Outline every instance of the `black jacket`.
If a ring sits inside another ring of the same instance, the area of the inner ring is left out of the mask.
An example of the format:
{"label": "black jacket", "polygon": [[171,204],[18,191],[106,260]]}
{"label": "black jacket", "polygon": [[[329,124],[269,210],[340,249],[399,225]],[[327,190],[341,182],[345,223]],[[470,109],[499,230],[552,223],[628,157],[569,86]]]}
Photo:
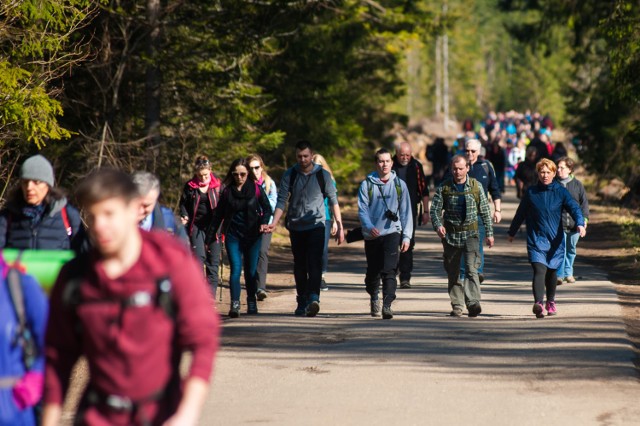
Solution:
{"label": "black jacket", "polygon": [[[417,214],[417,206],[422,202],[422,198],[429,195],[429,191],[425,175],[424,174],[422,164],[413,157],[407,165],[405,182],[409,193],[413,216],[415,218]],[[399,177],[398,170],[402,167],[397,158],[394,156],[392,168]],[[429,206],[423,206],[426,212]]]}

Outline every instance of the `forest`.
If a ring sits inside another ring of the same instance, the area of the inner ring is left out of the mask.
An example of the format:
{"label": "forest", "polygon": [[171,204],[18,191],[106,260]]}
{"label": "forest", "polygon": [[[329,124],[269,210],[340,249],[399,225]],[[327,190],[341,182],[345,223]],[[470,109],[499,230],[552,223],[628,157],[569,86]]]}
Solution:
{"label": "forest", "polygon": [[276,177],[293,162],[293,142],[306,138],[330,161],[339,185],[348,190],[370,165],[372,149],[388,143],[383,136],[394,125],[440,115],[442,106],[438,95],[443,39],[447,44],[449,113],[453,120],[480,119],[492,110],[531,109],[549,115],[583,146],[581,161],[599,178],[620,177],[638,196],[640,187],[640,2],[629,0],[305,0],[9,0],[0,4],[0,178],[4,193],[14,178],[16,167],[26,156],[39,151],[53,161],[59,185],[70,189],[77,178],[97,167],[112,165],[130,171],[144,169],[160,175],[167,204],[173,204],[197,154],[209,155],[217,174],[224,174],[232,159],[255,152],[261,155]]}

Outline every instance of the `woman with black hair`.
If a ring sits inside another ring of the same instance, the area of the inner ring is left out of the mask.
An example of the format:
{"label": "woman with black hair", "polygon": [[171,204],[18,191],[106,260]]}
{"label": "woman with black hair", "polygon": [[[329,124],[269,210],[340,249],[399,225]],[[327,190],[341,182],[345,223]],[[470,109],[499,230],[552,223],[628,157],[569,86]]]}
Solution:
{"label": "woman with black hair", "polygon": [[213,218],[210,235],[214,235],[222,223],[222,232],[225,236],[225,245],[230,265],[230,277],[231,305],[229,313],[230,318],[238,318],[240,309],[240,295],[241,291],[240,280],[241,269],[244,265],[244,272],[247,297],[247,314],[258,314],[256,297],[257,285],[257,267],[261,245],[262,233],[267,232],[267,226],[271,218],[272,210],[267,196],[262,187],[249,176],[249,163],[244,159],[236,159],[231,165],[223,182],[225,186]]}

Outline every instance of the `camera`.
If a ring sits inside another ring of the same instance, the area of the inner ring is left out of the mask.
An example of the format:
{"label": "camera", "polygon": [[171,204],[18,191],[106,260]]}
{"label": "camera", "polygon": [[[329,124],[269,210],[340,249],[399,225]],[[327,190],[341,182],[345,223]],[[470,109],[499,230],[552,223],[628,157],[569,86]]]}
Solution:
{"label": "camera", "polygon": [[384,217],[390,220],[395,222],[399,220],[398,215],[395,213],[389,210],[386,210],[384,214]]}

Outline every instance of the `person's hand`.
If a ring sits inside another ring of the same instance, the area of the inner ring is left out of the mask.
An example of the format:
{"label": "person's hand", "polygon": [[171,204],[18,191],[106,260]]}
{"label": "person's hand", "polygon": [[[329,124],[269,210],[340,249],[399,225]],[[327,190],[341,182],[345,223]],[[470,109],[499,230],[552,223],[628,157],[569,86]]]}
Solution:
{"label": "person's hand", "polygon": [[486,240],[486,242],[489,248],[492,248],[494,244],[494,237],[487,237]]}
{"label": "person's hand", "polygon": [[189,218],[185,216],[181,216],[183,217],[180,217],[181,222],[183,225],[187,225],[187,224],[189,220]]}
{"label": "person's hand", "polygon": [[410,244],[411,243],[407,241],[403,241],[400,248],[400,251],[403,253],[408,251]]}
{"label": "person's hand", "polygon": [[[335,237],[338,231],[338,225],[337,221],[333,221],[332,224],[331,231],[330,235]],[[341,228],[342,228],[341,224],[340,227]]]}
{"label": "person's hand", "polygon": [[446,230],[444,226],[439,226],[436,231],[438,235],[441,239],[444,238],[445,238],[446,232]]}
{"label": "person's hand", "polygon": [[269,233],[269,225],[267,224],[262,224],[260,227],[260,233]]}
{"label": "person's hand", "polygon": [[494,211],[493,218],[494,223],[500,223],[501,219],[502,219],[501,212],[497,211]]}
{"label": "person's hand", "polygon": [[515,237],[510,235],[509,234],[507,238],[510,243],[512,243],[514,241]]}
{"label": "person's hand", "polygon": [[583,238],[586,236],[586,228],[583,226],[578,226],[578,229],[580,237]]}
{"label": "person's hand", "polygon": [[271,233],[275,231],[276,225],[272,223],[273,224],[267,225],[266,226],[266,231],[267,233]]}
{"label": "person's hand", "polygon": [[422,216],[422,224],[425,225],[428,223],[429,223],[430,218],[429,214],[425,212]]}
{"label": "person's hand", "polygon": [[370,233],[372,237],[376,238],[380,236],[380,232],[377,228],[373,227]]}
{"label": "person's hand", "polygon": [[344,229],[342,229],[342,224],[340,223],[338,224],[336,224],[336,231],[335,235],[336,237],[336,241],[338,244],[339,245],[343,243],[344,243]]}

